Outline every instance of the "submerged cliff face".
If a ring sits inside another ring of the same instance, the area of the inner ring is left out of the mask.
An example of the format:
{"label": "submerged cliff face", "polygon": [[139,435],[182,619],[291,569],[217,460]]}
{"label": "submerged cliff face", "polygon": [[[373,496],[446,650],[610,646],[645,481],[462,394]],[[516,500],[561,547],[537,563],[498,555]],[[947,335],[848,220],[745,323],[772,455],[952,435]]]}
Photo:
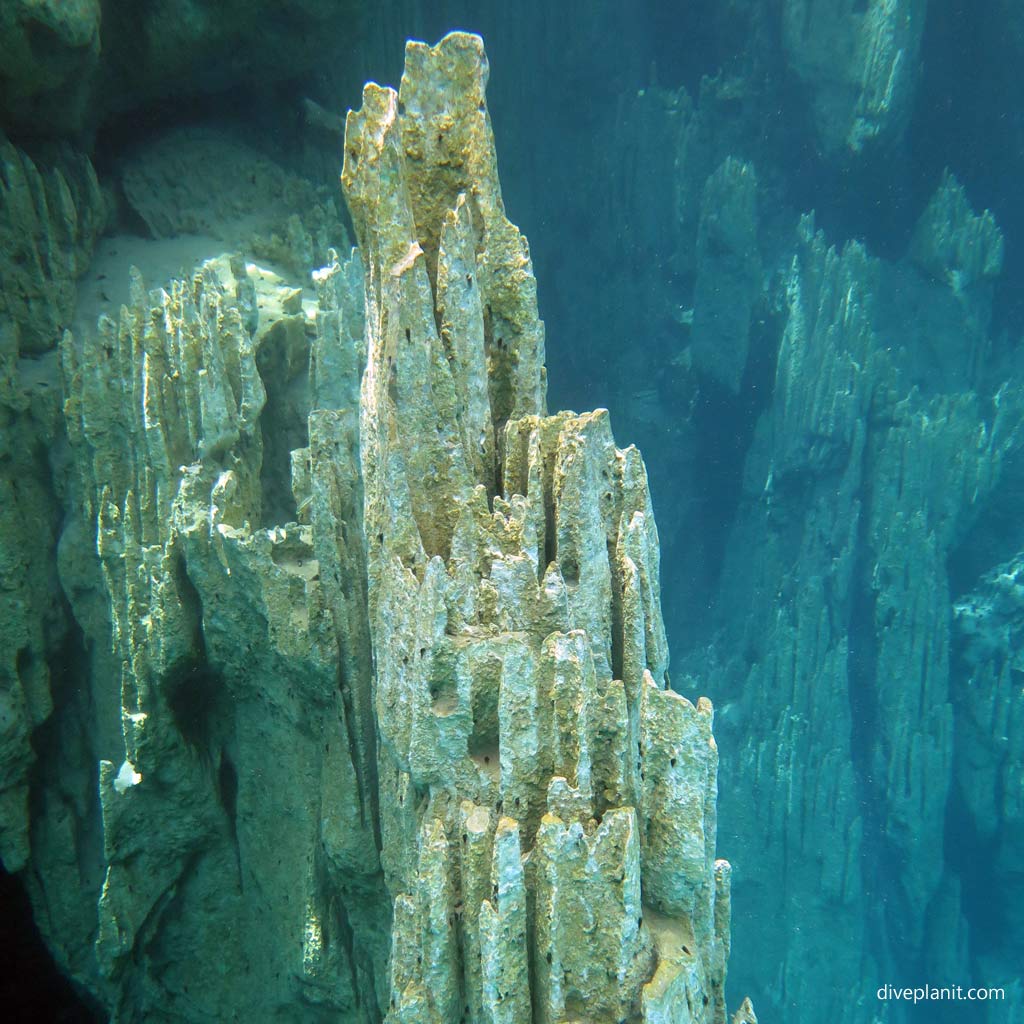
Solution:
{"label": "submerged cliff face", "polygon": [[[137,270],[121,313],[78,337],[66,332],[59,354],[67,455],[48,469],[35,447],[36,476],[57,482],[31,505],[50,510],[65,617],[65,649],[55,655],[29,626],[46,616],[28,564],[18,576],[17,665],[7,666],[3,858],[24,875],[44,935],[62,966],[120,1022],[253,1018],[411,1022],[726,1021],[730,865],[715,859],[717,760],[709,701],[694,705],[671,689],[659,591],[659,545],[643,463],[636,449],[616,449],[606,412],[546,414],[543,330],[526,238],[505,218],[484,91],[489,70],[479,37],[453,33],[435,48],[409,43],[400,92],[369,85],[346,130],[343,180],[361,248],[315,273],[316,298],[240,256],[209,261],[192,277],[149,292]],[[12,375],[7,416],[29,435],[34,415],[59,439],[56,403],[17,395]]]}
{"label": "submerged cliff face", "polygon": [[360,112],[348,115],[343,178],[367,269],[367,365],[360,408],[370,615],[380,747],[382,862],[395,907],[389,1019],[510,1021],[588,1019],[724,1021],[723,983],[728,939],[728,864],[713,861],[717,755],[711,733],[711,704],[694,705],[666,687],[668,655],[659,604],[658,541],[642,462],[635,449],[616,450],[605,413],[546,415],[542,332],[527,242],[504,216],[484,95],[487,67],[478,37],[452,34],[433,50],[410,43],[400,92],[368,85]]}
{"label": "submerged cliff face", "polygon": [[[915,51],[923,4],[720,4],[744,23],[713,37],[728,54],[695,88],[674,86],[662,61],[648,83],[597,116],[603,141],[574,197],[602,213],[575,240],[587,257],[558,266],[565,294],[614,265],[613,285],[594,291],[594,302],[545,307],[550,323],[574,323],[588,345],[552,352],[552,378],[583,388],[603,378],[619,432],[641,441],[652,470],[662,543],[664,609],[676,665],[714,696],[722,763],[719,823],[729,840],[736,907],[731,976],[744,991],[757,987],[758,1010],[788,1021],[911,1021],[914,1011],[874,996],[886,979],[959,979],[1005,989],[1005,1002],[966,1008],[980,1020],[1000,1020],[1022,993],[1016,978],[1024,937],[1014,903],[1019,788],[1021,692],[1013,674],[1012,630],[978,623],[991,652],[966,651],[962,603],[988,590],[1019,557],[1021,476],[1020,326],[997,300],[1013,288],[1014,235],[981,190],[966,187],[971,154],[921,176],[918,196],[907,164],[938,146],[919,125],[935,96],[910,99],[924,79],[959,73],[933,50],[909,77],[894,77],[890,107],[871,106],[887,62]],[[962,1020],[963,1003],[929,1006],[935,1019]],[[937,127],[946,146],[965,126],[943,114]],[[825,11],[840,12],[856,30],[833,35]],[[942,5],[932,4],[934,33],[949,31]],[[876,110],[867,121],[850,137],[853,110]],[[965,46],[965,56],[983,64],[989,51]],[[690,69],[679,61],[676,84]]]}
{"label": "submerged cliff face", "polygon": [[[633,1000],[674,926],[648,906],[635,933],[622,923],[639,836],[640,890],[681,905],[682,976],[715,978],[717,953],[682,933],[707,927],[709,890],[697,885],[710,828],[708,716],[669,695],[652,565],[658,560],[677,689],[713,697],[722,762],[718,820],[734,865],[731,982],[779,1020],[904,1024],[915,1011],[873,995],[884,982],[1006,985],[1007,1000],[967,1008],[993,1024],[1021,1001],[1021,700],[1016,598],[1024,546],[1020,318],[1019,118],[1021,17],[1008,0],[793,0],[575,5],[528,3],[385,0],[360,29],[343,1],[292,0],[287,5],[13,0],[0,17],[0,300],[0,852],[32,894],[40,925],[62,965],[106,1000],[160,1019],[274,1005],[284,1018],[378,1013],[441,1014],[459,985],[481,1014],[499,968],[516,972],[515,1000],[584,1016],[580,994],[611,1011],[586,963],[607,963]],[[502,186],[519,222],[543,230],[533,254],[503,219],[482,95],[484,70],[472,49],[416,50],[400,95],[371,89],[343,152],[340,117],[366,72],[396,68],[404,35],[439,35],[455,23],[483,29],[500,72],[487,103],[504,141]],[[659,515],[657,546],[637,455],[616,452],[605,415],[546,417],[534,271],[550,331],[551,393],[561,405],[608,403],[618,436],[643,446]],[[702,753],[682,789],[642,731],[674,718]],[[310,181],[344,161],[363,257],[350,258],[339,197]],[[618,937],[575,932],[576,910],[597,899]],[[568,905],[550,850],[579,839],[564,868],[588,896]],[[704,831],[660,833],[666,791]],[[224,955],[160,972],[199,939]],[[504,950],[503,935],[526,936],[526,963]],[[417,957],[426,942],[444,968],[428,977]],[[963,1004],[936,1003],[935,1019],[962,1020]],[[433,905],[456,907],[453,940]],[[538,897],[558,927],[536,931]]]}
{"label": "submerged cliff face", "polygon": [[[964,342],[959,352],[932,333],[894,332],[880,282],[884,269],[856,245],[831,250],[808,219],[790,275],[788,316],[777,358],[773,406],[762,415],[744,466],[743,490],[722,578],[724,730],[737,753],[730,773],[730,813],[740,832],[765,837],[755,845],[762,863],[767,857],[786,881],[774,892],[760,882],[760,868],[748,876],[761,912],[742,941],[772,947],[786,936],[774,1000],[827,1005],[829,1020],[862,1020],[863,978],[959,976],[970,969],[971,875],[950,832],[978,828],[972,809],[991,781],[967,780],[979,751],[966,726],[1016,702],[1007,684],[973,685],[969,695],[957,667],[950,609],[960,558],[974,559],[984,518],[1011,486],[1022,443],[1020,386],[1010,381],[989,398],[969,324],[983,319],[969,297],[968,273],[950,263],[942,276],[965,273],[959,308],[965,319],[950,330]],[[940,226],[926,213],[917,237],[928,252],[961,250],[961,243],[984,229],[984,217],[944,217]],[[806,980],[815,938],[828,928],[839,940],[827,964],[819,965],[825,993]],[[964,197],[947,181],[932,206]],[[989,962],[990,983],[1007,985],[1006,967]],[[1003,737],[1010,760],[1020,760],[1010,728]],[[917,345],[935,345],[942,358],[923,360]],[[975,240],[969,250],[979,263],[985,244]],[[769,708],[770,728],[751,728]],[[1016,797],[998,813],[1012,820]],[[998,234],[989,232],[990,255],[998,249]]]}

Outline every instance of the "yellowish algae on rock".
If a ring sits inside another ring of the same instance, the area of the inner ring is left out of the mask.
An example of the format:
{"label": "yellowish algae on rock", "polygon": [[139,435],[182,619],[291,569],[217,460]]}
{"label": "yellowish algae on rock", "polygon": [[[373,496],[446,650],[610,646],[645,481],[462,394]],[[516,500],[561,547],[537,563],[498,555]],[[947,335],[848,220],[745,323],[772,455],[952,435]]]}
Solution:
{"label": "yellowish algae on rock", "polygon": [[375,669],[383,867],[395,905],[388,1022],[725,1021],[724,979],[728,945],[728,865],[714,859],[717,756],[707,699],[695,706],[668,687],[668,652],[660,610],[658,540],[643,463],[635,449],[616,449],[606,412],[546,414],[543,333],[527,241],[505,217],[484,90],[489,68],[479,37],[453,32],[433,48],[409,42],[400,91],[369,84],[347,123],[343,179],[365,267],[367,351],[360,424],[372,646]]}
{"label": "yellowish algae on rock", "polygon": [[[46,882],[46,936],[117,1022],[230,1019],[408,1024],[725,1024],[731,869],[715,857],[717,758],[709,701],[692,703],[671,689],[660,601],[659,543],[644,464],[635,448],[616,448],[607,411],[547,413],[542,325],[528,244],[504,213],[485,93],[488,66],[479,37],[454,32],[435,47],[410,42],[400,91],[369,85],[345,129],[343,181],[360,249],[313,273],[312,290],[248,250],[204,261],[192,276],[150,291],[136,270],[117,318],[101,317],[96,331],[64,331],[60,349],[69,508],[55,561],[88,661],[94,745],[60,755],[94,763],[91,834],[81,839],[67,814],[27,831],[26,769],[9,758],[0,851],[14,868],[41,851],[61,866]],[[5,747],[24,760],[28,722],[47,717],[47,681],[24,655],[3,698],[16,712]],[[9,396],[11,424],[60,420],[57,398]],[[28,318],[0,332],[0,385],[7,389]],[[89,913],[60,893],[83,888],[80,863],[91,863]],[[8,638],[40,647],[12,615]]]}

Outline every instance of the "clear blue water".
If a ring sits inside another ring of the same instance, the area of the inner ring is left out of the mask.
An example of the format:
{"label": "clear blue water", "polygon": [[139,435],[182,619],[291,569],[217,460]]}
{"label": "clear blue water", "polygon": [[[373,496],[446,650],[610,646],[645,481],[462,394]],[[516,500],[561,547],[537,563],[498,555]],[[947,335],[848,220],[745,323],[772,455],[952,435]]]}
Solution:
{"label": "clear blue water", "polygon": [[[301,153],[294,124],[282,115],[308,96],[329,112],[357,106],[363,80],[398,84],[406,38],[435,40],[456,27],[483,35],[492,69],[488,95],[508,216],[529,236],[546,332],[550,409],[608,407],[618,445],[638,444],[646,461],[661,537],[662,596],[676,689],[714,700],[721,760],[718,851],[735,867],[729,1005],[750,994],[762,1022],[861,1024],[917,1022],[1024,1022],[1024,587],[1014,577],[1024,553],[1024,409],[1021,337],[1024,332],[1024,18],[1011,0],[901,0],[886,23],[880,0],[748,0],[424,3],[388,1],[341,10],[321,60],[258,91],[227,70],[205,91],[182,87],[109,112],[81,138],[104,178],[134,146],[174,124],[201,122],[210,114],[242,124],[293,169],[328,183],[339,168],[330,144]],[[949,169],[966,210],[930,258],[918,227]],[[897,29],[906,33],[887,104],[871,108],[864,52]],[[752,174],[753,215],[740,215],[736,184],[708,185],[730,157]],[[969,261],[985,248],[984,210],[1002,235],[1001,270],[978,271]],[[977,988],[997,990],[987,1000],[963,996]],[[727,314],[738,316],[739,333],[722,328]]]}

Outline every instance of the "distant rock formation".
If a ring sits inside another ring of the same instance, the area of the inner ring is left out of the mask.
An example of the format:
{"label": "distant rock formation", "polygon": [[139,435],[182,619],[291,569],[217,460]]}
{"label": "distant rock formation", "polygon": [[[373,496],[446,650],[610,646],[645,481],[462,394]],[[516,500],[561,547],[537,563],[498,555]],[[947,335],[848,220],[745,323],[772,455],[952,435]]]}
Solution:
{"label": "distant rock formation", "polygon": [[[805,217],[786,289],[788,311],[776,362],[773,402],[760,418],[743,468],[743,491],[730,537],[718,600],[723,634],[715,649],[723,660],[719,733],[732,749],[727,802],[731,824],[752,839],[745,854],[758,860],[736,886],[759,910],[742,937],[745,950],[785,948],[772,1001],[781,1006],[818,1007],[818,1017],[845,1024],[863,1021],[863,979],[928,968],[935,977],[961,975],[971,968],[962,915],[975,913],[972,872],[945,838],[952,828],[962,844],[984,829],[1004,856],[1017,831],[1016,796],[994,824],[991,803],[1002,786],[991,773],[1007,770],[1020,791],[1013,760],[1022,705],[1007,676],[1010,659],[979,654],[994,616],[951,601],[962,567],[977,558],[994,500],[1015,484],[1024,438],[1024,390],[1012,379],[987,395],[991,374],[979,361],[984,348],[984,299],[965,286],[992,264],[1001,242],[989,215],[937,216],[935,208],[948,208],[951,185],[946,180],[917,228],[915,252],[970,255],[973,265],[941,328],[922,330],[900,325],[938,286],[874,260],[855,242],[837,252]],[[978,633],[971,679],[954,672],[954,627]],[[805,970],[825,929],[838,938],[811,981]],[[1008,984],[1005,961],[988,962],[990,984]],[[984,744],[1002,744],[997,770]],[[1005,649],[1009,639],[995,631],[991,642]],[[987,249],[969,241],[987,236]]]}
{"label": "distant rock formation", "polygon": [[76,281],[87,267],[98,238],[106,226],[109,211],[90,158],[66,146],[46,154],[45,160],[36,162],[27,152],[14,145],[0,133],[0,280],[0,317],[17,328],[19,353],[36,354],[54,348],[63,331],[70,326],[76,297]]}
{"label": "distant rock formation", "polygon": [[781,23],[783,48],[790,71],[810,90],[815,123],[821,143],[830,153],[845,147],[856,152],[873,142],[891,142],[899,137],[909,121],[919,75],[919,52],[928,0],[783,0]]}
{"label": "distant rock formation", "polygon": [[18,135],[88,137],[105,118],[173,98],[177,102],[229,90],[244,82],[252,90],[305,72],[323,58],[324,39],[331,36],[343,41],[360,23],[356,5],[345,0],[253,0],[243,4],[204,0],[174,0],[142,6],[120,0],[6,0],[0,8],[0,122]]}

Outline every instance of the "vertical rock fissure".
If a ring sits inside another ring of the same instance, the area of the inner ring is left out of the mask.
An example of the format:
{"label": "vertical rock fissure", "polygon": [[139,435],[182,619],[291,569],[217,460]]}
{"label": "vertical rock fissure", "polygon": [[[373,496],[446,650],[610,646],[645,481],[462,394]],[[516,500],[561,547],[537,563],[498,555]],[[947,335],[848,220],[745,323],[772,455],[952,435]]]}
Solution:
{"label": "vertical rock fissure", "polygon": [[338,659],[337,684],[343,708],[344,729],[350,754],[350,762],[356,779],[360,818],[361,823],[365,826],[374,828],[376,841],[379,849],[379,826],[376,826],[376,816],[370,807],[370,813],[372,820],[368,820],[367,795],[376,788],[375,781],[367,778],[360,759],[354,753],[360,749],[355,722],[355,710],[349,681],[346,676],[345,666],[346,662],[344,652]]}
{"label": "vertical rock fissure", "polygon": [[[857,559],[853,575],[855,583],[849,614],[849,644],[847,656],[848,693],[851,718],[850,748],[865,815],[870,818],[869,835],[880,836],[882,823],[878,810],[880,806],[873,764],[878,712],[876,675],[878,655],[878,647],[875,630],[877,625],[877,593],[872,580],[875,564],[870,552],[868,514],[860,514],[857,525]],[[862,491],[861,508],[870,509],[870,496]]]}

